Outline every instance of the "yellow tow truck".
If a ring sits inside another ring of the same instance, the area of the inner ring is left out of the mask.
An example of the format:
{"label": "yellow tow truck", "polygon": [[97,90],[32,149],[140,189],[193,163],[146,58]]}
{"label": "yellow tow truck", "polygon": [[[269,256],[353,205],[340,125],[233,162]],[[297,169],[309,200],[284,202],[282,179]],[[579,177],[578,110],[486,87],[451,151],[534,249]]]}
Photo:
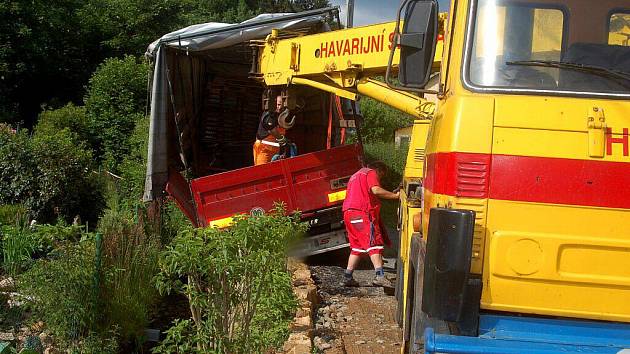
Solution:
{"label": "yellow tow truck", "polygon": [[[404,352],[475,353],[618,353],[630,351],[630,159],[629,151],[630,105],[630,1],[618,0],[452,0],[447,18],[439,15],[438,2],[402,0],[396,22],[301,36],[274,30],[264,41],[254,41],[253,76],[269,87],[291,90],[304,85],[353,100],[366,95],[415,116],[401,199],[400,216],[401,244],[399,259],[399,319],[404,331]],[[439,72],[435,92],[425,89],[433,72]],[[437,106],[426,99],[426,95],[437,95]],[[385,74],[385,83],[370,78]]]}

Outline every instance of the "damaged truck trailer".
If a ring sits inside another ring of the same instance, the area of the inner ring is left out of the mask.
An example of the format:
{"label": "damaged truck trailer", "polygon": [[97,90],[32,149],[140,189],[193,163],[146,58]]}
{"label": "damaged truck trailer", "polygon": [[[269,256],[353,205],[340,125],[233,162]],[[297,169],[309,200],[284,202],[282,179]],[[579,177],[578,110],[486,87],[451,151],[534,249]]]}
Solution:
{"label": "damaged truck trailer", "polygon": [[[356,109],[334,95],[306,87],[277,90],[267,90],[261,80],[249,76],[255,49],[249,46],[251,40],[264,40],[271,30],[279,28],[289,32],[307,34],[327,31],[332,19],[338,18],[338,8],[329,8],[296,14],[263,15],[235,25],[213,23],[191,26],[166,35],[149,46],[147,54],[155,64],[151,84],[151,117],[148,161],[145,189],[145,201],[170,196],[196,227],[226,227],[235,215],[263,213],[273,208],[275,203],[282,202],[289,213],[300,211],[302,220],[310,224],[308,235],[295,252],[305,256],[348,247],[341,209],[348,177],[361,167],[361,144],[346,144],[345,129],[354,127]],[[274,110],[277,97],[281,97],[283,106],[295,116],[294,124],[285,136],[297,146],[297,156],[255,166],[252,148],[262,112]]]}

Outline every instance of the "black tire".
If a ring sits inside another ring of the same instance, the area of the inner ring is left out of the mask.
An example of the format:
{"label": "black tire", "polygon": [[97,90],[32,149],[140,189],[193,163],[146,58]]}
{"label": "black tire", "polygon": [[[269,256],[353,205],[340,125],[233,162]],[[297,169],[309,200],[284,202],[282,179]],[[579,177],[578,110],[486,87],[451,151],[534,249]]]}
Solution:
{"label": "black tire", "polygon": [[426,252],[426,244],[422,241],[420,237],[414,237],[412,240],[411,256],[414,261],[410,265],[414,271],[409,273],[413,275],[413,301],[408,302],[412,306],[410,310],[411,313],[409,327],[409,338],[407,350],[408,354],[424,353],[424,340],[423,336],[426,328],[432,327],[436,333],[445,334],[450,334],[448,323],[444,321],[432,318],[422,311],[422,300],[424,269],[424,259]]}

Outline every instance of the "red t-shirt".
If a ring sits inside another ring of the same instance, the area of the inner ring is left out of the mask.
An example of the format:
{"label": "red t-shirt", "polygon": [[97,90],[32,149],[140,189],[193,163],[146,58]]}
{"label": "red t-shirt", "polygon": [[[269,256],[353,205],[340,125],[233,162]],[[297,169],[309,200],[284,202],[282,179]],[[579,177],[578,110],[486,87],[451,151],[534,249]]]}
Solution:
{"label": "red t-shirt", "polygon": [[362,168],[350,177],[347,187],[346,197],[343,204],[342,210],[345,211],[350,209],[368,212],[373,211],[378,213],[381,204],[379,198],[374,195],[371,191],[372,186],[380,186],[378,176],[375,170],[368,168]]}

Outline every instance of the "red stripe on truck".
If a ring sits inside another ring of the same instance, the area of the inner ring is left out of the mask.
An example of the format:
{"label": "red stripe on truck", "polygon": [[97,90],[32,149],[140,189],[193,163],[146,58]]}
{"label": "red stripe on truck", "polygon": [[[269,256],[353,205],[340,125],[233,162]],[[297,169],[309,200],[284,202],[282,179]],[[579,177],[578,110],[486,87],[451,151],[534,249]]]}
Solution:
{"label": "red stripe on truck", "polygon": [[425,187],[434,193],[451,195],[456,197],[487,198],[491,156],[487,154],[461,153],[435,153],[427,156],[427,164],[426,175],[424,181]]}
{"label": "red stripe on truck", "polygon": [[451,153],[438,153],[427,155],[427,168],[424,186],[433,193],[464,197],[546,203],[630,209],[630,163],[526,156],[479,154],[455,152]]}

